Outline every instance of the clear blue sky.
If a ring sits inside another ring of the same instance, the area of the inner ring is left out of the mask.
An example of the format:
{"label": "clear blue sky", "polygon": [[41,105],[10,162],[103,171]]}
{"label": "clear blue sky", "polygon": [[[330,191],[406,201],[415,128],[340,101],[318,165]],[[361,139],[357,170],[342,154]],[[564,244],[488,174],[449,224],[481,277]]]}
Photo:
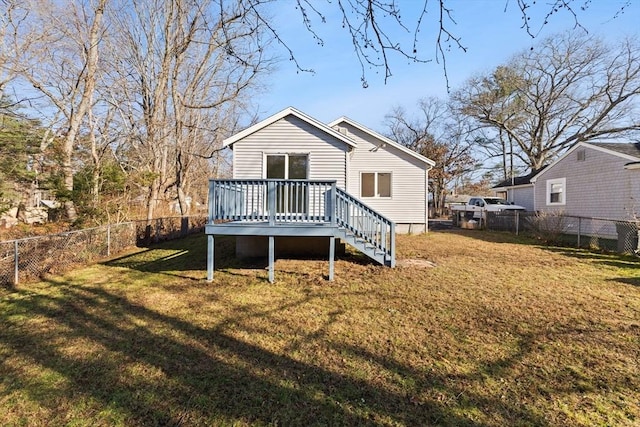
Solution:
{"label": "clear blue sky", "polygon": [[[396,55],[390,57],[393,76],[384,84],[384,70],[367,70],[368,88],[363,89],[360,81],[361,71],[349,39],[343,29],[337,12],[336,3],[313,2],[320,5],[326,13],[327,22],[323,24],[316,19],[315,29],[326,43],[320,48],[303,26],[300,16],[292,0],[277,1],[274,13],[279,34],[289,43],[301,66],[315,70],[315,74],[297,72],[293,63],[285,60],[278,64],[278,69],[266,79],[268,86],[265,93],[254,99],[262,119],[291,105],[325,123],[344,115],[378,131],[384,131],[383,116],[398,104],[410,111],[419,99],[430,96],[447,98],[447,90],[442,65],[434,61],[426,64],[412,63]],[[552,16],[548,25],[543,26],[538,37],[533,40],[521,27],[522,21],[516,0],[447,0],[447,5],[458,25],[450,27],[467,49],[466,53],[454,48],[446,54],[450,85],[453,90],[474,74],[489,71],[524,49],[529,49],[544,37],[575,27],[572,15],[560,12]],[[573,6],[579,11],[581,5],[588,2],[588,9],[579,13],[579,21],[589,32],[614,40],[626,35],[637,35],[640,28],[640,2],[635,0],[614,18],[625,0],[577,0]],[[423,57],[433,58],[435,53],[434,33],[438,23],[434,8],[425,18],[420,39],[419,50]],[[422,0],[397,0],[409,29],[413,29]],[[539,29],[550,1],[538,0],[531,12],[532,27]],[[413,35],[397,31],[392,34],[404,43],[412,43]],[[280,50],[281,57],[287,58],[286,51]],[[436,7],[437,1],[430,1],[430,7]]]}

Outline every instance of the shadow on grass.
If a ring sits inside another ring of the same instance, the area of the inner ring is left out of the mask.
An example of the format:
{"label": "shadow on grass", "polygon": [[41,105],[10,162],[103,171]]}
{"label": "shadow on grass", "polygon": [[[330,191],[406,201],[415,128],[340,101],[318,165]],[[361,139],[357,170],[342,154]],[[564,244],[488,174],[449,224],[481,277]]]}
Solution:
{"label": "shadow on grass", "polygon": [[[485,376],[481,372],[451,376],[444,370],[421,372],[396,360],[368,352],[358,347],[344,346],[337,350],[356,357],[364,363],[374,363],[413,382],[417,391],[427,390],[430,395],[453,396],[462,401],[420,398],[351,376],[343,375],[243,341],[226,333],[228,322],[237,323],[266,313],[240,311],[210,327],[204,327],[148,308],[102,288],[73,286],[69,283],[50,281],[61,292],[55,296],[15,291],[11,309],[1,313],[0,342],[6,351],[60,377],[56,383],[45,382],[51,373],[42,376],[5,364],[0,366],[0,380],[7,394],[17,390],[60,417],[49,421],[53,423],[70,421],[65,411],[78,405],[98,405],[89,411],[94,418],[80,421],[107,424],[117,421],[126,425],[229,425],[233,424],[280,425],[443,425],[470,426],[481,425],[461,414],[461,409],[492,410],[506,419],[518,419],[522,425],[546,425],[545,419],[521,406],[514,407],[496,397],[476,396],[469,386],[470,381],[482,382]],[[507,369],[518,362],[531,346],[531,338],[521,346],[521,352],[484,369]],[[19,314],[49,322],[50,326],[41,330],[20,327],[20,323],[11,319]],[[311,295],[284,304],[280,309],[308,303]],[[327,321],[334,322],[337,314]],[[314,341],[323,337],[309,337]]]}
{"label": "shadow on grass", "polygon": [[548,247],[542,246],[542,248],[548,251],[583,260],[587,260],[599,264],[622,269],[640,269],[640,260],[637,256],[622,254],[611,252],[592,251],[587,249],[568,248],[564,247],[550,246]]}
{"label": "shadow on grass", "polygon": [[539,245],[539,243],[533,239],[522,235],[516,235],[513,233],[497,231],[475,230],[463,229],[455,227],[448,229],[440,229],[429,231],[435,233],[453,234],[466,237],[480,240],[485,242],[502,243],[517,243],[535,245]]}
{"label": "shadow on grass", "polygon": [[[207,237],[203,234],[189,236],[185,238],[168,241],[153,245],[140,252],[112,259],[103,263],[103,265],[114,267],[121,267],[143,272],[168,274],[175,276],[189,278],[178,273],[184,271],[206,271],[207,245]],[[267,265],[267,258],[252,258],[240,259],[235,257],[235,239],[231,237],[217,237],[215,245],[215,259],[216,269],[264,269]]]}
{"label": "shadow on grass", "polygon": [[[0,354],[11,358],[11,363],[0,363],[0,388],[7,397],[15,392],[55,415],[48,421],[53,425],[77,421],[82,424],[163,425],[433,425],[470,426],[488,425],[475,420],[473,414],[490,414],[491,425],[511,424],[544,426],[550,424],[538,410],[530,409],[520,401],[505,399],[498,394],[484,391],[488,381],[508,377],[510,370],[520,368],[525,357],[535,351],[539,341],[562,341],[562,334],[576,332],[568,325],[566,331],[558,324],[552,333],[544,329],[520,335],[512,352],[501,357],[488,357],[489,361],[475,368],[456,373],[443,366],[415,367],[396,358],[391,348],[373,352],[360,346],[327,339],[329,327],[346,313],[335,309],[314,333],[300,336],[298,342],[313,343],[320,349],[330,349],[360,364],[344,373],[325,364],[296,360],[296,342],[278,352],[237,337],[237,331],[271,335],[271,330],[256,328],[254,320],[313,303],[314,293],[287,299],[265,311],[258,305],[241,305],[224,316],[212,316],[199,321],[188,321],[190,313],[176,314],[157,311],[120,294],[119,288],[72,284],[61,280],[49,280],[51,292],[16,290],[7,294],[5,308],[0,313]],[[550,376],[545,392],[550,397],[575,392],[573,374],[568,370],[566,381]],[[365,379],[359,372],[366,366],[374,366],[382,376],[388,372],[413,386],[403,389],[383,381]],[[217,296],[205,284],[194,284],[202,293],[201,304]],[[521,377],[541,375],[535,366]],[[580,330],[578,334],[606,333],[602,331]],[[614,390],[621,386],[612,381],[605,386]],[[31,325],[23,319],[37,319]]]}
{"label": "shadow on grass", "polygon": [[522,245],[533,246],[547,251],[561,254],[570,257],[586,260],[594,261],[600,264],[618,268],[629,269],[640,269],[640,258],[636,256],[601,250],[593,250],[585,248],[579,248],[567,246],[560,246],[542,243],[535,239],[523,235],[517,236],[514,233],[477,230],[454,229],[450,230],[436,231],[442,233],[450,233],[484,241],[484,242],[522,244]]}
{"label": "shadow on grass", "polygon": [[624,283],[630,285],[638,287],[640,287],[640,277],[628,278],[630,277],[617,277],[619,278],[615,278],[609,279],[609,281],[614,282]]}

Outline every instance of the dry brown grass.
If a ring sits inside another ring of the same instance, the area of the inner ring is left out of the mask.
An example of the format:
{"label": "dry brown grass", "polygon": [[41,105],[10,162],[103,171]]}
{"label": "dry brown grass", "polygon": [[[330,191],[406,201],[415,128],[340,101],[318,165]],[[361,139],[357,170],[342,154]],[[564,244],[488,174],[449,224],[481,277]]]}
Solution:
{"label": "dry brown grass", "polygon": [[267,283],[265,266],[243,264],[221,253],[214,283],[204,282],[204,238],[174,242],[43,282],[0,292],[0,425],[473,425],[637,425],[640,421],[640,277],[636,259],[527,245],[506,234],[460,231],[398,238],[399,258],[414,260],[395,269],[380,268],[354,255],[336,262],[335,282],[326,282],[327,261],[277,260],[275,285]]}

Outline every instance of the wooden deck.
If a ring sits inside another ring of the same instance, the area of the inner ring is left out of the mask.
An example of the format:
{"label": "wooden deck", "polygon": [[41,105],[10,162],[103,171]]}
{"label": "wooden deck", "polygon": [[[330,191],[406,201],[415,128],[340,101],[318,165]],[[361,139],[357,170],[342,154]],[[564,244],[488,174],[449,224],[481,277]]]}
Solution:
{"label": "wooden deck", "polygon": [[335,181],[287,180],[210,180],[209,193],[209,216],[205,231],[208,236],[208,280],[213,280],[214,268],[214,240],[216,235],[249,236],[268,236],[269,280],[274,281],[273,267],[275,258],[274,237],[279,236],[329,237],[329,281],[334,278],[335,239],[339,238],[383,265],[395,266],[395,224],[341,189],[337,188]]}

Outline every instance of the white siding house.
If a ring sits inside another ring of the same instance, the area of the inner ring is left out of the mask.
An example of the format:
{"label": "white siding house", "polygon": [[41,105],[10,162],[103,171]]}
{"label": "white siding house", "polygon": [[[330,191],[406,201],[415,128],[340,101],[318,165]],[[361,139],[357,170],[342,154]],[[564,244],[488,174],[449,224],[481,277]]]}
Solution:
{"label": "white siding house", "polygon": [[534,186],[534,207],[536,211],[547,212],[562,212],[567,215],[612,219],[636,219],[640,214],[640,144],[626,143],[588,143],[582,142],[577,144],[557,160],[531,179]]}
{"label": "white siding house", "polygon": [[290,107],[225,140],[223,145],[233,149],[233,179],[263,179],[267,178],[325,180],[336,180],[337,186],[396,223],[396,232],[411,232],[416,233],[428,231],[427,194],[428,171],[434,166],[434,162],[379,134],[347,118],[343,117],[329,124],[324,124],[294,108]]}
{"label": "white siding house", "polygon": [[[251,179],[268,178],[267,164],[270,156],[285,158],[287,165],[284,169],[285,175],[278,178],[288,179],[293,177],[288,175],[292,172],[288,167],[291,155],[306,158],[306,171],[302,171],[306,176],[297,175],[296,178],[316,180],[337,180],[338,186],[345,188],[347,153],[355,144],[343,135],[329,128],[322,129],[309,117],[293,113],[284,115],[280,113],[250,128],[251,132],[244,131],[226,140],[224,144],[233,148],[233,179]],[[305,161],[303,158],[302,162],[303,170]]]}
{"label": "white siding house", "polygon": [[427,232],[428,216],[428,171],[434,166],[434,162],[399,144],[345,117],[330,122],[330,126],[353,139],[357,145],[349,152],[346,191],[398,224],[396,230],[400,232]]}

